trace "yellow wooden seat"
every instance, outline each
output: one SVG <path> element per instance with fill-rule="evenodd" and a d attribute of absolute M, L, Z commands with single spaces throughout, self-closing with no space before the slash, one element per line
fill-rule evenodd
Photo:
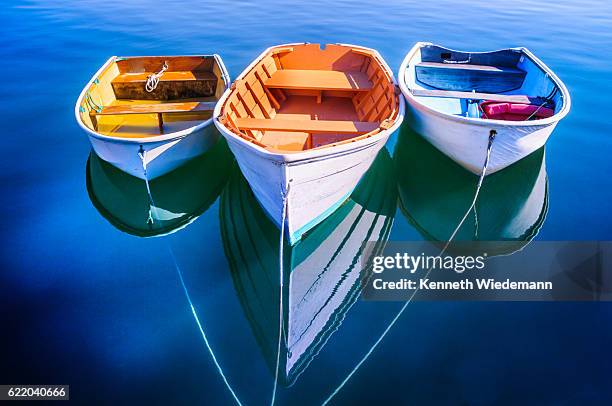
<path fill-rule="evenodd" d="M 136 114 L 157 114 L 159 124 L 160 132 L 163 132 L 163 121 L 162 114 L 202 112 L 210 111 L 214 110 L 216 102 L 181 102 L 179 103 L 138 104 L 120 105 L 108 106 L 102 107 L 100 111 L 90 110 L 90 116 L 95 127 L 97 130 L 97 121 L 95 117 L 99 115 L 113 115 Z"/>
<path fill-rule="evenodd" d="M 172 100 L 214 96 L 218 79 L 213 72 L 203 71 L 165 71 L 159 78 L 159 82 L 155 90 L 151 92 L 144 90 L 149 76 L 156 72 L 150 72 L 146 71 L 135 73 L 130 72 L 117 75 L 111 82 L 113 90 L 117 99 Z"/>

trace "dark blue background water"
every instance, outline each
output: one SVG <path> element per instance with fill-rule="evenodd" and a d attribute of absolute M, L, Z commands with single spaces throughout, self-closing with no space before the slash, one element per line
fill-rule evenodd
<path fill-rule="evenodd" d="M 230 278 L 219 231 L 218 201 L 186 229 L 165 238 L 142 239 L 117 231 L 92 206 L 85 187 L 85 169 L 90 146 L 73 119 L 74 102 L 87 80 L 110 55 L 221 53 L 233 78 L 263 49 L 274 44 L 305 41 L 355 43 L 378 49 L 395 71 L 414 42 L 424 39 L 458 49 L 485 50 L 525 45 L 550 66 L 568 86 L 573 100 L 572 113 L 558 126 L 547 146 L 550 208 L 538 240 L 612 240 L 610 160 L 612 145 L 609 106 L 612 35 L 612 7 L 600 1 L 552 2 L 397 2 L 310 1 L 292 5 L 279 1 L 246 2 L 108 1 L 4 2 L 0 11 L 0 105 L 3 129 L 0 168 L 2 220 L 0 247 L 0 384 L 53 383 L 71 385 L 71 398 L 82 403 L 132 403 L 223 404 L 233 401 L 209 356 L 187 305 L 167 245 L 169 240 L 187 280 L 211 345 L 230 383 L 245 404 L 267 404 L 273 380 L 246 320 Z M 337 404 L 384 401 L 415 404 L 489 404 L 493 403 L 574 404 L 611 403 L 612 308 L 609 304 L 526 303 L 413 303 L 376 351 L 334 399 Z M 317 404 L 327 397 L 368 349 L 401 304 L 358 302 L 322 351 L 292 388 L 280 388 L 279 402 Z M 390 239 L 405 240 L 422 238 L 398 211 Z"/>

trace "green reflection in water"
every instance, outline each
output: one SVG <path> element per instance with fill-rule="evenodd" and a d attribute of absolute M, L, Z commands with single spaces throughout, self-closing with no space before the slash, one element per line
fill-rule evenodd
<path fill-rule="evenodd" d="M 406 126 L 402 126 L 394 153 L 401 211 L 425 239 L 442 242 L 447 240 L 470 205 L 475 192 L 477 177 L 459 166 Z M 516 244 L 502 244 L 504 250 L 513 251 L 519 249 L 533 239 L 543 225 L 548 209 L 548 185 L 545 162 L 545 150 L 542 148 L 511 166 L 485 178 L 475 209 L 458 232 L 456 241 L 515 241 Z M 496 153 L 494 144 L 492 154 Z"/>
<path fill-rule="evenodd" d="M 285 333 L 281 361 L 281 383 L 287 386 L 292 384 L 324 346 L 333 332 L 337 330 L 359 294 L 359 279 L 362 244 L 367 241 L 378 241 L 376 252 L 380 251 L 388 239 L 396 210 L 397 192 L 392 159 L 384 148 L 350 197 L 329 217 L 310 231 L 294 247 L 286 247 L 284 253 L 285 278 L 283 296 L 285 320 L 283 329 Z M 225 253 L 229 263 L 236 292 L 269 368 L 274 371 L 276 359 L 279 305 L 279 231 L 262 210 L 241 173 L 235 169 L 221 197 L 220 211 L 221 225 Z"/>
<path fill-rule="evenodd" d="M 201 215 L 216 200 L 228 179 L 233 163 L 233 158 L 224 140 L 220 140 L 207 152 L 168 174 L 150 181 L 150 186 L 153 202 L 148 195 L 145 181 L 132 176 L 116 168 L 98 157 L 95 153 L 91 153 L 87 163 L 86 178 L 88 194 L 93 204 L 103 217 L 119 230 L 138 236 L 147 237 L 166 235 L 175 232 L 189 224 Z"/>

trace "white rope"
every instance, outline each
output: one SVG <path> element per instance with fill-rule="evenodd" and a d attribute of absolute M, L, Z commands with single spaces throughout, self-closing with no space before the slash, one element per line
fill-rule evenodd
<path fill-rule="evenodd" d="M 183 274 L 181 270 L 169 240 L 165 240 L 169 252 L 176 270 L 184 293 L 200 333 L 204 341 L 206 347 L 213 361 L 227 388 L 238 406 L 242 406 L 242 404 L 234 390 L 229 383 L 212 349 L 205 333 L 201 322 L 198 316 L 195 308 L 184 280 Z M 151 214 L 151 207 L 157 208 L 156 207 L 151 191 L 148 179 L 146 175 L 146 151 L 141 147 L 138 154 L 142 162 L 142 165 L 145 176 L 145 182 L 150 206 L 149 213 L 149 217 L 153 224 L 153 220 Z"/>
<path fill-rule="evenodd" d="M 445 251 L 451 241 L 452 241 L 472 210 L 475 206 L 486 172 L 489 162 L 493 141 L 496 135 L 496 130 L 491 130 L 490 132 L 486 156 L 482 170 L 479 179 L 474 197 L 471 204 L 469 208 L 465 213 L 458 225 L 453 232 L 450 237 L 445 246 L 443 251 Z"/>
<path fill-rule="evenodd" d="M 171 256 L 174 262 L 175 268 L 178 274 L 181 285 L 198 328 L 203 339 L 206 347 L 225 385 L 235 401 L 237 405 L 242 406 L 242 404 L 237 395 L 229 383 L 210 345 L 194 306 L 184 280 L 182 272 L 178 264 L 174 253 L 169 243 L 168 244 L 168 248 Z"/>
<path fill-rule="evenodd" d="M 145 90 L 150 93 L 154 91 L 157 87 L 160 79 L 164 72 L 168 69 L 168 65 L 167 61 L 165 61 L 163 66 L 159 72 L 149 75 L 146 82 L 145 86 Z"/>
<path fill-rule="evenodd" d="M 271 400 L 271 406 L 274 405 L 276 396 L 278 381 L 280 362 L 281 345 L 283 341 L 284 320 L 283 301 L 284 275 L 284 233 L 290 184 L 287 184 L 287 189 L 281 192 L 282 194 L 282 211 L 280 229 L 281 227 L 279 245 L 279 325 L 276 362 L 273 390 Z"/>
<path fill-rule="evenodd" d="M 413 292 L 379 337 L 362 358 L 335 390 L 322 402 L 322 406 L 327 405 L 332 399 L 345 385 L 361 366 L 370 356 L 401 316 L 416 294 L 419 290 L 417 287 Z M 476 203 L 489 162 L 490 155 L 496 134 L 495 130 L 491 130 L 489 138 L 486 156 L 472 203 L 453 232 L 445 245 L 438 255 L 441 256 L 447 249 L 453 239 Z M 423 278 L 427 278 L 433 268 L 429 268 Z"/>

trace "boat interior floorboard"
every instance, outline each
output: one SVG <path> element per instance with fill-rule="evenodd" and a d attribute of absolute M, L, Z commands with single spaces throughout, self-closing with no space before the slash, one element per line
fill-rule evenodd
<path fill-rule="evenodd" d="M 283 103 L 273 118 L 292 120 L 327 120 L 350 121 L 359 121 L 357 114 L 350 98 L 342 97 L 323 97 L 319 104 L 315 96 L 301 96 L 291 95 Z M 260 141 L 273 149 L 280 150 L 299 151 L 314 147 L 318 147 L 352 138 L 354 138 L 355 134 L 313 134 L 309 141 L 309 132 L 303 132 L 265 131 Z"/>
<path fill-rule="evenodd" d="M 360 121 L 350 98 L 342 97 L 336 97 L 322 96 L 321 103 L 317 103 L 316 97 L 312 96 L 289 96 L 287 100 L 282 104 L 275 117 L 286 119 L 301 119 L 324 120 Z"/>

